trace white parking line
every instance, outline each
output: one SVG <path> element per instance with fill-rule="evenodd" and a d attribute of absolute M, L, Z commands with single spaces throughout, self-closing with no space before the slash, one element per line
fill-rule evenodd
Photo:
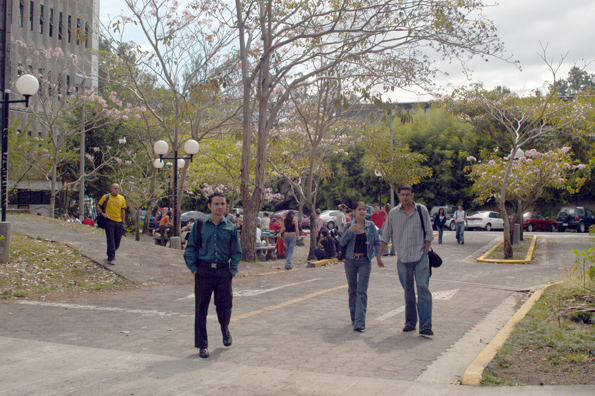
<path fill-rule="evenodd" d="M 233 294 L 234 297 L 238 297 L 253 296 L 262 294 L 282 289 L 288 287 L 299 285 L 315 281 L 321 280 L 320 278 L 312 279 L 300 282 L 289 284 L 284 285 L 269 289 L 248 290 L 234 291 Z M 176 300 L 177 301 L 188 299 L 194 299 L 194 293 L 187 296 Z"/>
<path fill-rule="evenodd" d="M 90 305 L 71 304 L 46 302 L 40 301 L 16 301 L 17 304 L 39 306 L 44 306 L 68 309 L 79 309 L 100 311 L 117 312 L 136 314 L 144 316 L 178 316 L 183 317 L 190 316 L 192 315 L 181 314 L 173 312 L 163 312 L 155 310 L 148 310 L 132 309 L 113 307 L 106 307 Z"/>
<path fill-rule="evenodd" d="M 451 299 L 460 289 L 451 289 L 453 290 L 440 291 L 432 294 L 432 300 L 444 300 L 446 301 Z M 392 311 L 388 312 L 381 316 L 375 319 L 378 321 L 383 321 L 399 314 L 400 313 L 405 311 L 405 306 L 401 306 L 396 309 Z"/>

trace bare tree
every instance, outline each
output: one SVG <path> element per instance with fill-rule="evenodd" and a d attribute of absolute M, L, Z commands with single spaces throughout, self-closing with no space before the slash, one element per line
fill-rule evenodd
<path fill-rule="evenodd" d="M 474 2 L 415 0 L 366 0 L 362 1 L 278 2 L 259 0 L 235 0 L 235 10 L 228 9 L 225 13 L 233 13 L 238 33 L 243 95 L 242 112 L 243 149 L 242 156 L 242 202 L 245 210 L 244 229 L 241 236 L 245 260 L 255 259 L 255 234 L 257 213 L 262 204 L 267 162 L 267 146 L 271 131 L 284 104 L 295 89 L 310 84 L 313 78 L 321 78 L 328 70 L 339 70 L 331 78 L 336 79 L 342 66 L 352 66 L 361 72 L 361 78 L 364 82 L 371 71 L 385 75 L 385 82 L 378 87 L 381 91 L 403 86 L 419 85 L 428 86 L 435 71 L 428 55 L 431 50 L 446 58 L 454 58 L 463 62 L 476 55 L 502 55 L 502 47 L 492 28 L 492 24 L 479 12 L 484 5 L 481 1 Z M 256 151 L 255 162 L 252 162 L 252 141 Z M 227 3 L 222 1 L 220 6 L 225 7 Z"/>

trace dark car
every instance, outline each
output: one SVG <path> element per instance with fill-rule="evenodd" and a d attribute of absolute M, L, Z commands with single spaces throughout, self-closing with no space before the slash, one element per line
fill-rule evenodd
<path fill-rule="evenodd" d="M 190 218 L 194 218 L 195 221 L 200 219 L 201 220 L 207 215 L 203 212 L 199 211 L 189 211 L 181 214 L 181 227 L 182 227 L 186 226 Z"/>
<path fill-rule="evenodd" d="M 589 209 L 582 207 L 574 207 L 570 206 L 568 207 L 563 207 L 558 213 L 556 222 L 556 226 L 559 232 L 563 232 L 567 229 L 574 229 L 580 232 L 587 232 L 590 226 L 595 224 L 595 213 Z"/>
<path fill-rule="evenodd" d="M 282 211 L 275 212 L 275 213 L 270 216 L 271 220 L 271 222 L 277 219 L 280 225 L 287 214 L 290 210 L 282 210 Z M 310 228 L 310 219 L 307 215 L 303 215 L 302 220 L 302 228 Z M 291 210 L 292 211 L 293 211 L 295 216 L 297 216 L 299 211 L 295 210 Z"/>
<path fill-rule="evenodd" d="M 528 212 L 523 215 L 523 228 L 529 232 L 533 232 L 534 230 L 551 231 L 556 231 L 556 222 L 553 220 L 547 218 L 541 214 L 536 212 Z"/>

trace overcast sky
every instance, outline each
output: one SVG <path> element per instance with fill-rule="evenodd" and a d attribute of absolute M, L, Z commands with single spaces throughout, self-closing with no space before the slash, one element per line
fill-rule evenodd
<path fill-rule="evenodd" d="M 582 66 L 588 65 L 586 70 L 590 73 L 595 73 L 595 30 L 593 20 L 595 16 L 595 0 L 501 0 L 497 6 L 487 8 L 483 11 L 495 24 L 500 37 L 505 44 L 508 54 L 520 62 L 521 70 L 511 63 L 491 58 L 487 63 L 479 59 L 469 65 L 473 69 L 472 82 L 483 82 L 486 88 L 490 89 L 500 85 L 508 87 L 521 94 L 526 94 L 530 91 L 542 87 L 544 82 L 553 80 L 543 61 L 538 55 L 541 51 L 540 42 L 548 46 L 547 56 L 557 64 L 562 56 L 567 56 L 557 78 L 566 78 L 569 69 L 574 65 Z M 456 87 L 470 83 L 456 64 L 444 64 L 439 68 L 449 75 L 439 77 L 436 82 L 443 88 Z M 118 15 L 123 7 L 121 0 L 101 0 L 101 20 L 106 21 L 110 17 Z M 404 92 L 397 95 L 394 99 L 403 102 L 427 100 L 432 97 Z"/>

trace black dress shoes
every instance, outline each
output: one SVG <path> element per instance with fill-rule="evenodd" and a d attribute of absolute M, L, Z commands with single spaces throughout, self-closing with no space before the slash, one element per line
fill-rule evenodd
<path fill-rule="evenodd" d="M 232 337 L 229 331 L 229 329 L 223 336 L 223 345 L 226 347 L 228 347 L 232 345 Z"/>
<path fill-rule="evenodd" d="M 209 352 L 207 348 L 200 348 L 199 353 L 199 357 L 202 358 L 208 358 L 209 356 Z"/>
<path fill-rule="evenodd" d="M 404 332 L 410 332 L 414 330 L 415 330 L 415 326 L 411 326 L 408 325 L 404 326 L 403 331 Z"/>

